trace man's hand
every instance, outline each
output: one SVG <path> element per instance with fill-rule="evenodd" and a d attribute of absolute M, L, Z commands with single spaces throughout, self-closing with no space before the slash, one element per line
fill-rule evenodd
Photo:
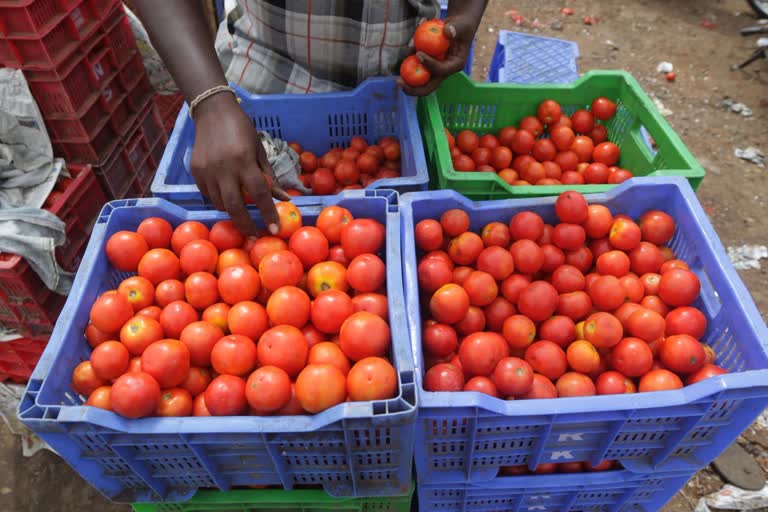
<path fill-rule="evenodd" d="M 429 94 L 439 87 L 443 80 L 452 74 L 463 70 L 467 61 L 477 27 L 477 22 L 470 14 L 461 14 L 445 19 L 444 35 L 450 40 L 450 46 L 446 54 L 445 60 L 441 61 L 431 57 L 423 52 L 416 52 L 416 55 L 431 75 L 431 80 L 424 85 L 419 87 L 408 86 L 400 77 L 398 80 L 399 84 L 407 94 L 415 96 L 424 96 Z"/>
<path fill-rule="evenodd" d="M 190 165 L 192 174 L 201 192 L 209 198 L 217 209 L 228 212 L 236 226 L 246 235 L 254 234 L 256 227 L 246 208 L 243 193 L 247 192 L 261 212 L 270 233 L 275 234 L 279 229 L 279 219 L 272 197 L 284 200 L 291 199 L 277 183 L 254 125 L 231 94 L 223 92 L 206 99 L 195 110 L 196 135 Z"/>

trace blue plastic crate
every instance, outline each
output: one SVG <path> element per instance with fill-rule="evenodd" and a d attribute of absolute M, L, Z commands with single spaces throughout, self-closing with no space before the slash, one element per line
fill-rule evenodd
<path fill-rule="evenodd" d="M 604 472 L 498 477 L 489 482 L 458 484 L 424 484 L 420 482 L 418 486 L 419 509 L 428 511 L 455 512 L 525 512 L 531 511 L 544 512 L 655 512 L 661 509 L 691 477 L 694 473 L 661 473 L 649 475 L 636 474 L 626 470 Z"/>
<path fill-rule="evenodd" d="M 448 190 L 403 195 L 400 200 L 406 304 L 416 364 L 419 399 L 419 411 L 416 429 L 415 458 L 419 482 L 444 483 L 487 480 L 495 477 L 500 466 L 588 460 L 596 465 L 603 460 L 618 460 L 633 472 L 695 470 L 709 463 L 746 429 L 768 404 L 768 330 L 742 281 L 736 273 L 692 189 L 682 177 L 632 179 L 606 193 L 589 195 L 589 201 L 636 218 L 649 209 L 665 210 L 677 220 L 677 231 L 669 246 L 698 274 L 703 288 L 696 305 L 704 311 L 709 324 L 703 341 L 718 352 L 717 364 L 735 373 L 719 376 L 680 390 L 624 396 L 605 396 L 543 400 L 505 401 L 478 393 L 426 393 L 421 385 L 424 363 L 421 345 L 421 319 L 417 281 L 417 256 L 413 233 L 415 223 L 427 218 L 438 218 L 447 209 L 460 208 L 468 212 L 475 232 L 491 221 L 507 222 L 518 211 L 531 210 L 543 216 L 545 222 L 553 222 L 556 197 L 476 202 Z"/>
<path fill-rule="evenodd" d="M 577 43 L 570 41 L 504 30 L 499 30 L 498 40 L 491 62 L 488 78 L 488 82 L 534 84 L 543 83 L 569 83 L 575 81 L 579 76 L 578 72 L 577 61 L 580 55 Z"/>
<path fill-rule="evenodd" d="M 473 63 L 474 55 L 475 44 L 475 40 L 473 40 L 470 49 L 465 66 L 463 71 L 469 76 L 472 76 Z M 448 4 L 448 0 L 439 0 L 441 11 L 440 15 L 441 19 L 446 18 L 447 14 Z"/>
<path fill-rule="evenodd" d="M 401 192 L 427 190 L 429 179 L 417 117 L 415 99 L 398 90 L 395 78 L 370 78 L 353 91 L 347 92 L 304 95 L 255 95 L 235 87 L 242 100 L 241 107 L 253 121 L 257 129 L 266 131 L 275 137 L 291 142 L 298 142 L 306 149 L 322 155 L 332 147 L 346 146 L 353 136 L 363 136 L 370 144 L 385 136 L 398 137 L 401 148 L 401 177 L 377 180 L 366 189 L 393 189 Z M 188 104 L 182 107 L 151 187 L 152 194 L 180 205 L 210 205 L 210 201 L 203 197 L 188 169 L 195 137 L 194 121 L 189 117 Z M 296 204 L 312 204 L 318 200 L 312 196 L 294 198 Z"/>
<path fill-rule="evenodd" d="M 392 358 L 399 377 L 398 397 L 390 400 L 344 403 L 312 416 L 270 417 L 146 418 L 132 421 L 105 410 L 83 406 L 83 399 L 70 390 L 72 368 L 89 356 L 90 348 L 83 336 L 92 302 L 105 290 L 114 288 L 127 274 L 113 270 L 104 254 L 105 241 L 118 230 L 134 230 L 143 218 L 161 216 L 174 224 L 193 219 L 209 225 L 228 217 L 211 210 L 189 211 L 160 199 L 123 200 L 106 204 L 98 220 L 72 289 L 46 349 L 30 380 L 19 408 L 19 418 L 62 456 L 85 480 L 115 502 L 185 501 L 199 488 L 226 490 L 242 485 L 282 485 L 286 490 L 300 484 L 320 484 L 328 494 L 339 497 L 388 496 L 407 494 L 411 481 L 415 396 L 414 374 L 402 297 L 402 271 L 400 263 L 399 215 L 393 191 L 349 191 L 300 208 L 306 224 L 313 224 L 323 207 L 337 204 L 349 209 L 355 216 L 372 218 L 386 224 L 387 282 L 393 345 Z"/>

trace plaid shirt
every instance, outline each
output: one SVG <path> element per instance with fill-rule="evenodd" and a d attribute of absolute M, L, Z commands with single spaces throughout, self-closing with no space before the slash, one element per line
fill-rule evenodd
<path fill-rule="evenodd" d="M 399 64 L 405 55 L 419 17 L 434 18 L 440 13 L 436 0 L 238 0 L 244 14 L 235 24 L 232 45 L 232 53 L 227 72 L 227 79 L 255 93 L 298 93 L 302 94 L 350 89 L 368 77 L 397 74 Z"/>

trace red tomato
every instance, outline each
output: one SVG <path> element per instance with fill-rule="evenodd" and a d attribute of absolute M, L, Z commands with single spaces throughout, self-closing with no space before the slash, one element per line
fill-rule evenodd
<path fill-rule="evenodd" d="M 568 293 L 585 289 L 585 278 L 582 272 L 577 268 L 571 265 L 563 265 L 554 270 L 551 277 L 551 283 L 559 293 Z"/>
<path fill-rule="evenodd" d="M 534 381 L 534 374 L 533 369 L 529 363 L 519 358 L 513 357 L 505 357 L 498 362 L 492 374 L 494 383 L 502 394 L 508 396 L 516 396 L 523 395 L 531 391 Z"/>
<path fill-rule="evenodd" d="M 605 97 L 598 97 L 592 102 L 591 111 L 593 113 L 594 117 L 600 120 L 605 121 L 609 120 L 615 116 L 617 107 L 616 103 Z"/>
<path fill-rule="evenodd" d="M 255 267 L 258 267 L 263 259 L 271 253 L 288 249 L 287 243 L 283 240 L 279 238 L 271 236 L 265 236 L 256 240 L 249 252 L 251 264 Z"/>
<path fill-rule="evenodd" d="M 253 340 L 258 340 L 267 329 L 269 325 L 269 318 L 266 310 L 261 304 L 251 301 L 242 301 L 232 306 L 227 313 L 227 325 L 231 333 L 245 336 Z"/>
<path fill-rule="evenodd" d="M 244 241 L 244 237 L 236 227 L 232 221 L 219 221 L 213 225 L 209 233 L 209 239 L 220 253 L 221 252 L 230 249 L 240 248 Z"/>
<path fill-rule="evenodd" d="M 226 374 L 217 376 L 208 387 L 202 396 L 204 396 L 203 403 L 210 415 L 217 416 L 233 416 L 241 414 L 247 408 L 246 389 L 246 383 L 241 377 Z"/>
<path fill-rule="evenodd" d="M 348 394 L 345 377 L 339 369 L 329 364 L 312 364 L 303 369 L 296 380 L 295 387 L 296 396 L 304 410 L 313 414 L 323 411 L 344 401 Z"/>
<path fill-rule="evenodd" d="M 588 205 L 586 200 L 582 194 L 574 191 L 568 191 L 559 195 L 555 205 L 555 211 L 557 216 L 561 222 L 575 224 L 581 224 L 587 220 L 588 216 Z"/>
<path fill-rule="evenodd" d="M 175 279 L 169 279 L 158 284 L 155 290 L 155 304 L 162 308 L 172 302 L 179 300 L 185 300 L 186 296 L 184 283 Z"/>
<path fill-rule="evenodd" d="M 324 167 L 318 169 L 311 175 L 310 184 L 309 186 L 316 195 L 329 195 L 334 193 L 336 186 L 336 179 L 334 173 L 328 168 Z M 339 162 L 334 162 L 334 169 L 336 165 Z"/>
<path fill-rule="evenodd" d="M 160 248 L 156 248 L 148 251 L 140 260 L 137 271 L 138 275 L 147 278 L 154 286 L 167 279 L 179 279 L 181 275 L 180 261 L 174 253 L 166 249 Z"/>
<path fill-rule="evenodd" d="M 465 172 L 470 172 L 476 170 L 476 165 L 474 161 L 468 156 L 464 155 L 460 155 L 452 159 L 453 166 L 456 171 Z"/>
<path fill-rule="evenodd" d="M 412 55 L 403 60 L 400 69 L 400 73 L 401 77 L 405 83 L 412 87 L 419 87 L 428 83 L 431 77 L 430 73 L 423 65 L 416 55 Z"/>
<path fill-rule="evenodd" d="M 597 394 L 594 382 L 586 375 L 575 372 L 567 372 L 557 379 L 556 386 L 558 393 L 558 397 L 570 397 L 593 396 Z"/>
<path fill-rule="evenodd" d="M 522 128 L 516 132 L 512 138 L 511 148 L 514 153 L 518 155 L 526 155 L 530 154 L 535 144 L 536 140 L 535 136 L 529 131 Z"/>
<path fill-rule="evenodd" d="M 571 117 L 574 131 L 583 134 L 587 134 L 593 130 L 595 124 L 595 120 L 593 114 L 586 110 L 577 110 Z"/>
<path fill-rule="evenodd" d="M 575 325 L 573 319 L 562 315 L 558 315 L 550 318 L 545 321 L 540 325 L 539 334 L 540 338 L 552 341 L 564 348 L 573 342 L 576 338 Z"/>
<path fill-rule="evenodd" d="M 117 290 L 119 294 L 123 295 L 132 306 L 134 313 L 144 308 L 152 306 L 155 300 L 155 289 L 151 282 L 147 279 L 139 276 L 132 276 L 121 282 Z"/>
<path fill-rule="evenodd" d="M 589 316 L 585 322 L 584 327 L 584 338 L 598 348 L 609 348 L 613 347 L 619 343 L 623 336 L 623 327 L 620 321 L 616 317 L 611 314 L 603 312 L 598 312 Z"/>
<path fill-rule="evenodd" d="M 665 321 L 663 316 L 656 312 L 645 308 L 641 308 L 630 315 L 627 321 L 627 329 L 630 334 L 647 342 L 651 342 L 664 336 L 665 332 Z"/>
<path fill-rule="evenodd" d="M 302 226 L 302 217 L 300 212 L 296 206 L 290 202 L 283 201 L 275 204 L 276 209 L 279 217 L 279 231 L 274 235 L 285 240 L 289 239 L 292 234 Z"/>
<path fill-rule="evenodd" d="M 146 316 L 138 315 L 128 321 L 123 327 L 120 332 L 120 340 L 132 355 L 140 355 L 150 344 L 163 338 L 163 328 L 160 322 Z"/>
<path fill-rule="evenodd" d="M 669 242 L 674 234 L 676 226 L 673 218 L 666 213 L 658 210 L 652 210 L 645 213 L 641 216 L 639 221 L 642 234 L 642 239 L 656 245 L 663 245 Z"/>
<path fill-rule="evenodd" d="M 271 292 L 283 286 L 297 286 L 304 275 L 303 266 L 299 257 L 287 250 L 279 250 L 268 254 L 261 259 L 258 273 L 251 267 L 230 267 L 224 271 L 229 274 L 226 278 L 225 283 L 227 287 L 228 296 L 238 302 L 245 300 L 250 300 L 257 296 L 262 285 Z M 254 283 L 253 277 L 260 279 L 259 283 Z M 220 279 L 220 291 L 224 274 Z M 222 292 L 222 298 L 226 300 Z M 230 269 L 240 269 L 235 271 Z"/>
<path fill-rule="evenodd" d="M 550 135 L 551 139 L 555 146 L 560 151 L 568 151 L 572 147 L 576 137 L 572 129 L 566 126 L 562 126 L 551 130 Z"/>
<path fill-rule="evenodd" d="M 110 400 L 113 411 L 127 418 L 139 418 L 149 416 L 153 413 L 161 393 L 159 384 L 152 376 L 144 371 L 127 373 L 119 377 L 113 384 L 110 391 Z"/>
<path fill-rule="evenodd" d="M 389 348 L 391 339 L 390 328 L 386 321 L 374 314 L 363 311 L 352 313 L 343 323 L 339 332 L 340 346 L 344 353 L 353 361 L 358 361 L 367 357 L 380 357 L 385 355 Z"/>
<path fill-rule="evenodd" d="M 519 125 L 519 129 L 530 132 L 536 139 L 544 132 L 544 127 L 541 121 L 537 117 L 529 116 L 522 119 Z"/>
<path fill-rule="evenodd" d="M 533 212 L 526 211 L 515 214 L 509 224 L 509 232 L 515 241 L 525 239 L 535 241 L 543 235 L 544 231 L 544 223 L 541 217 Z"/>
<path fill-rule="evenodd" d="M 532 152 L 533 157 L 540 162 L 552 161 L 556 157 L 558 150 L 553 142 L 549 139 L 539 139 L 534 145 Z"/>
<path fill-rule="evenodd" d="M 640 227 L 631 220 L 626 218 L 616 218 L 611 228 L 609 235 L 609 240 L 612 246 L 623 251 L 631 251 L 639 245 L 641 240 L 641 232 Z"/>
<path fill-rule="evenodd" d="M 170 248 L 173 229 L 170 223 L 164 219 L 157 217 L 150 217 L 143 220 L 139 225 L 136 232 L 143 237 L 151 249 L 158 248 Z"/>
<path fill-rule="evenodd" d="M 511 165 L 513 155 L 510 149 L 503 146 L 498 146 L 492 150 L 490 161 L 491 166 L 498 171 L 507 168 Z"/>
<path fill-rule="evenodd" d="M 392 398 L 397 395 L 397 375 L 393 366 L 385 359 L 378 357 L 368 357 L 357 362 L 350 370 L 346 381 L 349 400 L 356 401 L 382 400 Z"/>
<path fill-rule="evenodd" d="M 666 323 L 665 335 L 670 336 L 680 334 L 687 334 L 697 339 L 701 339 L 705 333 L 707 325 L 707 320 L 704 314 L 698 309 L 691 307 L 679 307 L 669 312 L 665 317 Z"/>
<path fill-rule="evenodd" d="M 380 289 L 385 285 L 386 273 L 386 268 L 384 262 L 377 256 L 373 254 L 361 254 L 353 259 L 350 263 L 347 269 L 347 279 L 350 286 L 358 293 L 369 293 L 374 292 Z"/>
<path fill-rule="evenodd" d="M 480 271 L 473 271 L 464 281 L 462 284 L 469 297 L 471 306 L 485 306 L 491 303 L 498 295 L 498 287 L 494 278 L 488 273 Z"/>
<path fill-rule="evenodd" d="M 101 386 L 93 391 L 88 397 L 85 405 L 99 408 L 112 411 L 110 395 L 111 391 L 111 386 Z"/>
<path fill-rule="evenodd" d="M 639 392 L 646 392 L 670 390 L 679 389 L 683 387 L 683 384 L 679 377 L 670 371 L 663 369 L 657 369 L 649 372 L 643 376 L 640 380 L 638 388 Z"/>
<path fill-rule="evenodd" d="M 442 246 L 443 240 L 443 230 L 441 225 L 438 221 L 431 219 L 426 219 L 417 223 L 415 227 L 414 234 L 416 244 L 419 249 L 426 252 L 437 250 Z"/>
<path fill-rule="evenodd" d="M 479 145 L 479 139 L 478 135 L 473 132 L 469 130 L 463 130 L 457 134 L 456 139 L 456 143 L 459 149 L 465 154 L 471 154 Z"/>
<path fill-rule="evenodd" d="M 171 240 L 171 245 L 173 252 L 179 255 L 184 246 L 191 241 L 200 239 L 207 240 L 209 239 L 209 229 L 203 224 L 197 221 L 186 221 L 179 225 L 173 232 Z"/>
<path fill-rule="evenodd" d="M 190 351 L 184 343 L 174 339 L 165 339 L 153 343 L 147 347 L 141 355 L 141 369 L 153 377 L 163 389 L 178 386 L 186 379 L 190 366 Z"/>
<path fill-rule="evenodd" d="M 292 392 L 291 382 L 287 373 L 280 368 L 267 365 L 259 368 L 251 374 L 247 380 L 245 393 L 247 401 L 253 412 L 257 414 L 270 414 L 284 407 L 291 400 Z"/>
<path fill-rule="evenodd" d="M 251 260 L 247 251 L 237 248 L 233 249 L 227 249 L 219 254 L 216 266 L 216 274 L 219 275 L 225 268 L 236 265 L 251 265 Z"/>
<path fill-rule="evenodd" d="M 504 322 L 508 318 L 516 313 L 516 309 L 513 304 L 503 297 L 499 296 L 492 303 L 487 306 L 483 310 L 486 322 L 486 329 L 491 331 L 498 332 L 502 331 Z"/>
<path fill-rule="evenodd" d="M 341 160 L 336 166 L 334 170 L 334 175 L 339 184 L 346 185 L 350 185 L 358 182 L 360 178 L 360 172 L 355 163 L 355 161 L 345 160 Z"/>
<path fill-rule="evenodd" d="M 95 373 L 91 361 L 83 361 L 77 365 L 73 371 L 72 378 L 72 388 L 78 393 L 85 396 L 89 396 L 97 389 L 108 384 L 107 380 L 98 377 Z"/>
<path fill-rule="evenodd" d="M 383 246 L 385 235 L 385 229 L 383 225 L 376 221 L 371 219 L 355 219 L 350 222 L 342 229 L 340 242 L 346 256 L 350 259 L 365 253 L 377 254 Z"/>
<path fill-rule="evenodd" d="M 111 265 L 117 269 L 126 272 L 135 272 L 141 259 L 149 250 L 149 246 L 143 236 L 137 233 L 129 231 L 120 231 L 110 236 L 106 244 L 105 251 Z"/>
<path fill-rule="evenodd" d="M 612 250 L 600 255 L 597 259 L 597 271 L 602 275 L 611 275 L 617 277 L 625 276 L 630 271 L 630 259 L 624 252 L 616 250 Z"/>
<path fill-rule="evenodd" d="M 118 332 L 121 328 L 133 315 L 133 308 L 126 296 L 115 292 L 101 295 L 93 304 L 90 311 L 90 321 L 99 331 L 107 333 Z"/>
<path fill-rule="evenodd" d="M 565 373 L 567 369 L 567 360 L 566 355 L 562 348 L 552 341 L 545 340 L 541 340 L 534 343 L 527 348 L 525 352 L 525 359 L 537 373 L 541 374 L 550 379 L 555 380 Z"/>
<path fill-rule="evenodd" d="M 564 250 L 573 251 L 584 245 L 586 238 L 586 234 L 584 228 L 578 224 L 560 223 L 553 229 L 552 237 L 554 244 Z"/>
<path fill-rule="evenodd" d="M 502 281 L 514 272 L 514 259 L 510 252 L 502 247 L 496 246 L 491 246 L 483 250 L 477 258 L 477 266 L 478 270 L 485 272 L 492 276 L 495 281 Z"/>
<path fill-rule="evenodd" d="M 202 394 L 208 386 L 212 380 L 211 370 L 207 368 L 203 368 L 191 366 L 186 378 L 180 387 L 188 391 L 192 397 Z"/>
<path fill-rule="evenodd" d="M 563 294 L 559 296 L 557 311 L 558 315 L 566 316 L 575 321 L 585 318 L 592 310 L 592 302 L 590 297 L 585 291 L 576 291 Z"/>
<path fill-rule="evenodd" d="M 517 304 L 521 292 L 530 284 L 531 280 L 529 277 L 519 274 L 513 274 L 503 281 L 501 285 L 501 291 L 505 298 L 513 304 Z"/>
<path fill-rule="evenodd" d="M 312 303 L 310 314 L 312 322 L 319 330 L 325 333 L 332 334 L 339 332 L 343 324 L 355 311 L 355 305 L 347 294 L 339 290 L 329 289 L 318 294 Z"/>
<path fill-rule="evenodd" d="M 118 377 L 127 371 L 129 365 L 130 355 L 126 346 L 118 341 L 105 341 L 97 346 L 92 352 L 90 359 L 93 372 L 98 378 L 108 381 Z"/>
<path fill-rule="evenodd" d="M 290 325 L 278 325 L 266 331 L 259 340 L 257 347 L 258 360 L 259 364 L 276 366 L 282 369 L 292 378 L 299 374 L 306 363 L 309 347 L 303 334 L 299 329 Z"/>
<path fill-rule="evenodd" d="M 519 312 L 535 321 L 543 321 L 550 317 L 557 309 L 559 298 L 557 291 L 552 285 L 544 281 L 534 281 L 520 293 L 517 304 Z"/>
<path fill-rule="evenodd" d="M 425 373 L 424 386 L 425 390 L 434 392 L 441 391 L 462 391 L 465 385 L 463 372 L 460 368 L 454 365 L 446 363 L 442 363 L 434 366 Z"/>
<path fill-rule="evenodd" d="M 433 19 L 428 21 L 423 22 L 416 30 L 413 37 L 413 42 L 417 51 L 421 51 L 434 58 L 439 60 L 443 60 L 450 45 L 450 40 L 444 35 L 445 23 L 441 20 L 437 19 Z"/>
<path fill-rule="evenodd" d="M 654 357 L 651 349 L 646 342 L 641 339 L 628 337 L 622 340 L 613 348 L 610 359 L 612 367 L 619 372 L 629 377 L 640 377 L 650 371 L 653 364 Z"/>
<path fill-rule="evenodd" d="M 218 281 L 212 274 L 205 272 L 195 272 L 188 277 L 184 284 L 185 296 L 190 305 L 200 310 L 204 309 L 214 304 L 219 301 Z"/>
<path fill-rule="evenodd" d="M 699 295 L 700 287 L 700 282 L 697 276 L 691 271 L 677 268 L 662 273 L 659 283 L 659 295 L 666 304 L 677 307 L 690 305 Z"/>
<path fill-rule="evenodd" d="M 587 184 L 602 184 L 607 183 L 610 174 L 608 168 L 605 164 L 596 161 L 593 163 L 587 166 L 584 172 L 584 179 Z"/>
<path fill-rule="evenodd" d="M 469 335 L 461 342 L 458 353 L 463 371 L 469 375 L 489 376 L 494 370 L 498 362 L 509 355 L 509 348 L 504 338 L 500 335 L 496 333 L 486 332 L 478 332 Z"/>
<path fill-rule="evenodd" d="M 315 154 L 309 151 L 305 151 L 300 153 L 299 158 L 301 168 L 303 173 L 312 173 L 317 169 L 318 165 L 318 160 Z"/>
<path fill-rule="evenodd" d="M 503 128 L 497 133 L 497 137 L 499 144 L 506 147 L 511 149 L 512 140 L 517 130 L 514 126 L 508 126 Z"/>
<path fill-rule="evenodd" d="M 705 363 L 706 355 L 703 345 L 697 340 L 691 336 L 686 334 L 668 336 L 661 346 L 659 358 L 666 368 L 681 374 L 690 374 L 695 372 L 701 368 Z"/>
<path fill-rule="evenodd" d="M 557 391 L 554 385 L 550 379 L 536 372 L 533 377 L 533 383 L 530 390 L 526 393 L 519 396 L 516 398 L 523 399 L 548 399 L 557 398 Z"/>
<path fill-rule="evenodd" d="M 558 247 L 552 244 L 545 244 L 541 246 L 543 257 L 543 263 L 541 269 L 543 272 L 550 273 L 565 263 L 565 253 Z"/>
<path fill-rule="evenodd" d="M 588 136 L 577 136 L 573 144 L 570 149 L 572 151 L 576 154 L 579 162 L 582 163 L 587 163 L 591 161 L 593 157 L 594 147 L 593 141 Z"/>
<path fill-rule="evenodd" d="M 189 391 L 180 387 L 174 387 L 174 388 L 163 390 L 157 403 L 154 413 L 155 416 L 164 417 L 179 417 L 192 415 L 193 409 L 193 398 Z"/>
<path fill-rule="evenodd" d="M 112 333 L 104 333 L 100 331 L 92 324 L 88 324 L 85 331 L 85 335 L 87 340 L 92 348 L 94 348 L 103 342 L 116 339 L 118 336 Z"/>
<path fill-rule="evenodd" d="M 307 226 L 298 229 L 290 238 L 288 246 L 290 250 L 299 257 L 305 269 L 309 269 L 314 265 L 327 259 L 329 252 L 329 242 L 321 230 L 315 227 Z"/>
<path fill-rule="evenodd" d="M 562 115 L 561 106 L 556 102 L 552 100 L 545 100 L 538 106 L 537 115 L 540 121 L 546 125 L 550 125 L 559 121 Z"/>
<path fill-rule="evenodd" d="M 430 301 L 430 310 L 434 318 L 438 321 L 443 323 L 452 324 L 461 321 L 466 315 L 470 305 L 470 300 L 466 291 L 460 286 L 451 283 L 443 286 L 434 293 Z"/>
<path fill-rule="evenodd" d="M 350 363 L 348 359 L 341 349 L 338 344 L 330 342 L 321 342 L 311 347 L 309 352 L 307 362 L 308 365 L 315 364 L 329 364 L 338 368 L 345 376 L 349 373 L 350 367 Z"/>
<path fill-rule="evenodd" d="M 502 328 L 502 333 L 509 346 L 514 349 L 523 349 L 528 347 L 534 341 L 536 334 L 536 327 L 532 320 L 526 316 L 522 315 L 513 315 L 504 320 Z"/>
<path fill-rule="evenodd" d="M 600 163 L 610 166 L 617 165 L 620 157 L 620 151 L 617 145 L 610 142 L 602 142 L 595 147 L 592 156 L 592 161 Z"/>
<path fill-rule="evenodd" d="M 686 385 L 692 385 L 706 379 L 716 376 L 725 374 L 729 373 L 726 370 L 718 366 L 711 364 L 705 364 L 703 367 L 694 373 L 688 376 L 685 382 Z"/>
<path fill-rule="evenodd" d="M 227 374 L 231 375 L 244 376 L 251 372 L 256 365 L 257 361 L 257 353 L 256 346 L 250 338 L 242 335 L 233 334 L 228 336 L 223 337 L 214 344 L 210 354 L 211 364 L 214 370 L 220 374 Z"/>
<path fill-rule="evenodd" d="M 578 340 L 568 345 L 566 352 L 566 356 L 569 366 L 575 371 L 582 373 L 589 374 L 599 368 L 601 360 L 600 355 L 592 344 L 585 340 Z"/>
<path fill-rule="evenodd" d="M 540 270 L 544 261 L 544 254 L 541 248 L 533 241 L 526 239 L 521 239 L 512 244 L 509 250 L 514 259 L 514 265 L 517 272 L 530 275 L 534 274 Z"/>
<path fill-rule="evenodd" d="M 474 376 L 464 385 L 463 391 L 472 391 L 486 394 L 490 396 L 499 397 L 499 392 L 493 381 L 487 377 L 479 376 Z"/>
<path fill-rule="evenodd" d="M 628 394 L 637 392 L 634 382 L 630 379 L 617 371 L 606 371 L 599 376 L 596 381 L 596 390 L 598 395 Z"/>

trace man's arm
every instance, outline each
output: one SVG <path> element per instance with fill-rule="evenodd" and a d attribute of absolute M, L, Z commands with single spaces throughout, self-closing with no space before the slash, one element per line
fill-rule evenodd
<path fill-rule="evenodd" d="M 424 96 L 437 89 L 444 79 L 456 72 L 463 70 L 470 52 L 472 43 L 487 5 L 487 0 L 449 0 L 444 34 L 452 41 L 444 61 L 439 61 L 421 52 L 416 52 L 417 56 L 431 74 L 431 78 L 428 83 L 420 87 L 410 87 L 400 79 L 400 84 L 406 93 L 417 96 Z"/>
<path fill-rule="evenodd" d="M 195 108 L 196 137 L 190 165 L 192 173 L 200 189 L 213 203 L 217 209 L 226 210 L 240 229 L 246 233 L 252 233 L 255 227 L 245 207 L 242 191 L 247 191 L 261 211 L 265 221 L 271 232 L 276 232 L 279 221 L 265 175 L 271 177 L 272 171 L 252 122 L 242 110 L 232 93 L 222 92 L 207 98 Z M 203 92 L 227 82 L 206 26 L 203 9 L 200 1 L 178 0 L 135 0 L 139 16 L 148 32 L 155 47 L 189 103 Z M 289 199 L 286 195 L 276 184 L 271 191 L 280 199 Z"/>

